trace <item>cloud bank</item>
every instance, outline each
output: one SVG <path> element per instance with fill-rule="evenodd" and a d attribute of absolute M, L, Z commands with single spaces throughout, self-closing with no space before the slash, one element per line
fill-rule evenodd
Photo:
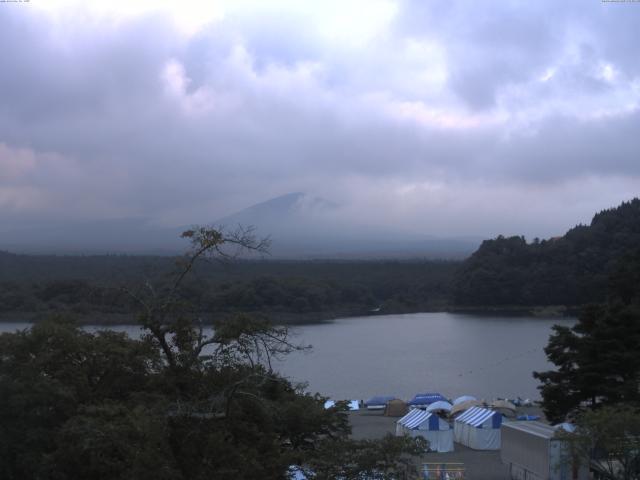
<path fill-rule="evenodd" d="M 578 221 L 588 221 L 593 212 L 637 195 L 640 190 L 640 63 L 637 56 L 640 4 L 574 0 L 563 2 L 460 1 L 440 2 L 376 0 L 327 1 L 125 2 L 97 3 L 53 0 L 42 6 L 40 2 L 0 4 L 0 43 L 0 92 L 0 218 L 5 226 L 84 219 L 144 217 L 168 225 L 211 221 L 251 204 L 291 191 L 304 191 L 338 203 L 341 222 L 437 235 L 560 234 Z"/>

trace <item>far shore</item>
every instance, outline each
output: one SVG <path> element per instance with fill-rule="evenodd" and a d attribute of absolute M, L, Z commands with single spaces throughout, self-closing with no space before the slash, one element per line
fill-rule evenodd
<path fill-rule="evenodd" d="M 206 324 L 211 324 L 218 318 L 227 318 L 239 313 L 264 316 L 270 319 L 274 324 L 285 325 L 301 325 L 329 323 L 340 318 L 423 313 L 446 313 L 495 316 L 532 317 L 550 318 L 576 317 L 579 313 L 581 306 L 565 306 L 561 305 L 551 306 L 441 306 L 430 308 L 422 308 L 382 309 L 376 311 L 357 308 L 328 311 L 299 313 L 295 312 L 262 312 L 258 311 L 236 312 L 203 313 L 202 318 Z M 0 313 L 0 323 L 18 322 L 35 323 L 56 315 L 68 316 L 77 320 L 80 325 L 128 325 L 137 324 L 137 314 L 131 313 L 79 312 L 70 310 L 33 312 L 17 311 Z"/>

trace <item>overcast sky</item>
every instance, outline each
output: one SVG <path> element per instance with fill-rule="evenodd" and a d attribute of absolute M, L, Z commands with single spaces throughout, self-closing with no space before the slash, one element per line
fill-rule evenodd
<path fill-rule="evenodd" d="M 299 190 L 339 204 L 338 214 L 358 224 L 373 224 L 444 236 L 518 234 L 543 237 L 560 234 L 579 222 L 588 222 L 594 212 L 640 194 L 640 3 L 592 0 L 534 1 L 273 0 L 239 1 L 80 1 L 0 2 L 0 221 L 4 225 L 97 218 L 145 217 L 169 225 L 211 221 L 268 198 Z"/>

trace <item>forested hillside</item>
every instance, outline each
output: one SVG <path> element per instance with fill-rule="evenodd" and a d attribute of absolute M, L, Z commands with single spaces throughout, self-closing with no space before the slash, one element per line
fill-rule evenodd
<path fill-rule="evenodd" d="M 596 214 L 590 225 L 578 225 L 561 237 L 527 243 L 524 237 L 498 237 L 492 240 L 484 241 L 478 250 L 462 264 L 456 275 L 453 285 L 453 297 L 456 305 L 467 306 L 513 306 L 582 305 L 588 303 L 605 301 L 607 294 L 607 279 L 626 255 L 631 253 L 640 246 L 640 200 L 636 198 L 617 207 Z"/>
<path fill-rule="evenodd" d="M 266 261 L 234 261 L 230 263 L 211 263 L 199 265 L 181 290 L 183 298 L 202 309 L 203 313 L 214 315 L 238 312 L 257 312 L 265 314 L 280 322 L 305 322 L 345 315 L 363 315 L 373 310 L 383 313 L 413 312 L 446 308 L 449 300 L 450 284 L 458 262 L 420 261 Z M 128 322 L 134 307 L 133 297 L 126 291 L 135 292 L 151 278 L 159 289 L 171 272 L 175 271 L 177 258 L 144 256 L 31 256 L 0 253 L 0 315 L 6 319 L 43 317 L 52 312 L 65 311 L 75 313 L 82 320 L 90 322 Z"/>

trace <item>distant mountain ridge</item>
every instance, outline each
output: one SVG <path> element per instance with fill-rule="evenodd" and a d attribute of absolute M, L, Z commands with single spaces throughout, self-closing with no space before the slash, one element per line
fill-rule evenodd
<path fill-rule="evenodd" d="M 399 232 L 392 228 L 375 227 L 357 223 L 354 219 L 347 221 L 339 216 L 340 205 L 319 197 L 313 196 L 300 192 L 294 192 L 270 199 L 242 210 L 215 222 L 228 228 L 232 228 L 238 225 L 253 225 L 258 234 L 268 234 L 272 239 L 271 255 L 277 258 L 408 258 L 412 257 L 461 259 L 469 255 L 480 244 L 480 237 L 468 237 L 440 238 L 435 236 L 410 234 Z"/>
<path fill-rule="evenodd" d="M 596 213 L 589 225 L 577 225 L 561 237 L 527 243 L 523 237 L 498 237 L 492 240 L 486 240 L 461 266 L 456 275 L 453 295 L 456 304 L 471 306 L 548 305 L 581 305 L 605 300 L 609 276 L 620 266 L 626 256 L 636 254 L 640 248 L 640 200 L 635 198 L 616 207 Z"/>
<path fill-rule="evenodd" d="M 318 258 L 366 259 L 375 258 L 426 258 L 461 259 L 471 254 L 481 241 L 479 237 L 442 238 L 426 235 L 407 234 L 390 227 L 370 226 L 341 214 L 341 206 L 328 200 L 300 192 L 292 192 L 258 203 L 214 221 L 206 218 L 201 224 L 210 224 L 232 230 L 239 226 L 255 228 L 256 235 L 272 237 L 271 257 L 276 258 L 307 259 Z M 0 248 L 11 252 L 35 254 L 135 254 L 174 255 L 183 252 L 188 245 L 179 235 L 190 226 L 166 227 L 154 225 L 148 218 L 126 218 L 120 219 L 77 222 L 59 225 L 53 223 L 36 227 L 0 230 Z"/>

